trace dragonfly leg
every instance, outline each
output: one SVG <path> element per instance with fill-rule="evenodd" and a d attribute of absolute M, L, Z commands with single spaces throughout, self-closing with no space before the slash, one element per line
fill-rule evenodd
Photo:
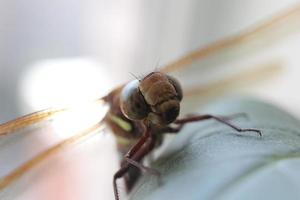
<path fill-rule="evenodd" d="M 125 155 L 125 157 L 130 158 L 142 147 L 151 136 L 150 137 L 150 133 L 149 129 L 145 129 L 145 134 L 143 134 L 143 135 L 137 143 L 132 147 L 130 149 Z"/>
<path fill-rule="evenodd" d="M 156 175 L 159 176 L 160 174 L 159 172 L 143 165 L 140 163 L 138 162 L 142 159 L 149 153 L 152 151 L 155 146 L 155 144 L 156 140 L 154 136 L 149 136 L 142 146 L 140 145 L 138 150 L 133 154 L 129 157 L 125 155 L 123 160 L 122 163 L 124 165 L 128 165 L 128 163 L 131 165 L 136 167 L 142 171 L 144 171 L 150 174 Z"/>
<path fill-rule="evenodd" d="M 119 192 L 117 186 L 117 179 L 118 179 L 124 176 L 124 175 L 128 170 L 128 165 L 127 167 L 125 166 L 121 167 L 114 175 L 113 180 L 113 185 L 115 200 L 119 200 L 120 199 L 119 196 Z"/>
<path fill-rule="evenodd" d="M 179 125 L 194 122 L 206 120 L 213 119 L 230 127 L 239 132 L 245 132 L 249 131 L 251 132 L 255 132 L 260 136 L 262 136 L 262 134 L 260 130 L 251 128 L 245 129 L 243 129 L 227 121 L 228 119 L 228 117 L 221 117 L 207 114 L 205 115 L 201 115 L 188 117 L 176 120 L 174 123 Z M 229 116 L 229 118 L 230 120 L 232 116 Z"/>
<path fill-rule="evenodd" d="M 116 172 L 113 178 L 113 183 L 115 198 L 117 200 L 119 200 L 119 194 L 117 186 L 117 179 L 122 178 L 133 166 L 136 167 L 141 170 L 154 175 L 160 175 L 160 173 L 155 170 L 145 166 L 139 163 L 155 146 L 155 141 L 156 141 L 154 137 L 149 136 L 145 142 L 137 147 L 135 153 L 130 156 L 132 157 L 129 158 L 125 156 L 122 162 L 121 168 Z"/>
<path fill-rule="evenodd" d="M 161 133 L 177 133 L 181 131 L 181 130 L 187 122 L 185 123 L 183 123 L 177 124 L 177 127 L 173 127 L 169 126 L 165 127 L 160 130 Z M 245 113 L 237 113 L 235 114 L 234 114 L 226 116 L 219 116 L 219 118 L 223 120 L 229 122 L 227 121 L 231 120 L 235 118 L 239 118 L 242 117 L 248 119 L 248 115 Z M 196 114 L 192 113 L 193 114 L 188 114 L 185 119 L 191 118 L 199 116 L 200 115 Z M 199 119 L 198 121 L 200 121 Z M 176 121 L 175 122 L 176 124 Z"/>
<path fill-rule="evenodd" d="M 126 158 L 130 158 L 146 143 L 149 138 L 150 135 L 148 130 L 146 129 L 145 128 L 145 132 L 143 135 L 138 141 L 136 144 L 131 147 L 129 151 L 122 156 L 121 165 L 121 167 L 125 165 L 128 165 L 128 162 L 124 159 Z M 130 167 L 124 176 L 123 175 L 124 179 L 127 193 L 128 192 L 130 192 L 136 181 L 139 178 L 140 174 L 140 170 L 135 167 Z"/>

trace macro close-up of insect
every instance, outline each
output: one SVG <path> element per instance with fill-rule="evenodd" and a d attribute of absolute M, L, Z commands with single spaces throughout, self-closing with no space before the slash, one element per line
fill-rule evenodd
<path fill-rule="evenodd" d="M 238 33 L 194 51 L 178 60 L 142 76 L 138 76 L 133 80 L 114 88 L 106 95 L 81 107 L 86 112 L 76 111 L 77 107 L 63 108 L 54 108 L 43 110 L 14 119 L 0 125 L 0 142 L 1 148 L 22 137 L 29 132 L 37 132 L 62 121 L 69 120 L 70 126 L 82 123 L 82 127 L 71 131 L 71 136 L 63 139 L 41 151 L 8 171 L 0 180 L 0 190 L 4 191 L 10 188 L 37 166 L 52 156 L 60 152 L 67 147 L 77 144 L 95 134 L 106 132 L 112 132 L 119 158 L 119 169 L 111 179 L 110 186 L 113 190 L 115 199 L 120 200 L 120 190 L 130 193 L 144 172 L 152 175 L 163 182 L 163 173 L 147 165 L 142 161 L 154 150 L 163 145 L 165 134 L 181 134 L 183 128 L 193 123 L 210 120 L 228 127 L 243 135 L 253 132 L 263 138 L 264 133 L 257 127 L 243 127 L 231 122 L 231 119 L 243 115 L 247 117 L 247 113 L 233 113 L 227 116 L 216 113 L 193 113 L 189 105 L 181 105 L 193 97 L 195 103 L 206 104 L 239 85 L 247 84 L 254 87 L 277 73 L 280 67 L 277 62 L 259 62 L 245 70 L 230 70 L 237 72 L 221 78 L 216 81 L 201 85 L 201 80 L 195 79 L 196 83 L 189 84 L 191 76 L 184 76 L 185 71 L 192 73 L 193 68 L 197 68 L 202 61 L 210 57 L 223 59 L 224 55 L 228 54 L 232 51 L 238 51 L 253 49 L 266 46 L 270 43 L 269 39 L 276 42 L 295 31 L 300 18 L 300 7 L 296 6 L 290 9 L 265 20 L 261 23 Z M 120 189 L 118 183 L 120 178 L 124 179 L 125 188 Z M 97 113 L 91 121 L 87 120 L 92 113 Z M 76 114 L 79 120 L 71 121 Z M 11 139 L 6 143 L 1 141 L 7 138 Z M 278 33 L 274 30 L 287 29 Z M 104 131 L 105 125 L 110 129 Z M 272 33 L 274 38 L 269 38 Z M 0 161 L 5 165 L 5 160 Z M 6 157 L 2 154 L 1 159 Z M 5 192 L 1 196 L 5 197 Z"/>
<path fill-rule="evenodd" d="M 172 77 L 158 72 L 152 72 L 142 79 L 133 81 L 123 87 L 121 93 L 119 88 L 111 92 L 108 96 L 103 98 L 112 106 L 106 119 L 117 138 L 117 146 L 124 157 L 121 161 L 121 168 L 114 176 L 114 190 L 116 200 L 119 199 L 116 180 L 127 174 L 126 182 L 126 186 L 129 192 L 139 172 L 132 172 L 136 168 L 142 170 L 148 171 L 158 176 L 160 172 L 157 172 L 152 169 L 146 167 L 139 163 L 155 146 L 162 142 L 162 135 L 165 133 L 176 133 L 180 131 L 183 125 L 190 122 L 195 122 L 210 119 L 214 119 L 231 127 L 239 132 L 244 132 L 249 131 L 256 132 L 261 135 L 260 131 L 256 129 L 243 129 L 234 125 L 219 117 L 207 114 L 205 115 L 197 115 L 180 119 L 177 119 L 180 109 L 180 103 L 183 93 L 180 85 L 178 81 Z M 179 126 L 173 128 L 168 125 L 173 123 Z M 134 165 L 135 168 L 131 169 Z"/>

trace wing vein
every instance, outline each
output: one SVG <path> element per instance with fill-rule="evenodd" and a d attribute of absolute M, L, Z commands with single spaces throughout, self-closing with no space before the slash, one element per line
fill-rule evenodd
<path fill-rule="evenodd" d="M 74 145 L 82 141 L 87 139 L 99 131 L 103 129 L 103 121 L 102 121 L 86 129 L 67 139 L 66 139 L 50 148 L 42 152 L 23 164 L 19 167 L 14 170 L 9 174 L 0 179 L 0 190 L 2 190 L 13 183 L 14 182 L 25 174 L 30 170 L 46 159 L 55 154 L 58 153 L 68 146 Z"/>
<path fill-rule="evenodd" d="M 228 48 L 230 48 L 241 45 L 248 41 L 252 41 L 256 40 L 260 37 L 263 39 L 264 34 L 268 33 L 272 33 L 276 30 L 281 30 L 284 26 L 289 25 L 293 26 L 295 22 L 299 21 L 300 15 L 300 4 L 294 6 L 290 9 L 280 14 L 274 16 L 258 25 L 256 25 L 238 33 L 237 34 L 218 41 L 188 54 L 182 58 L 176 61 L 171 63 L 160 69 L 163 73 L 168 73 L 182 69 L 186 66 L 192 64 L 195 60 L 204 58 L 210 56 Z"/>

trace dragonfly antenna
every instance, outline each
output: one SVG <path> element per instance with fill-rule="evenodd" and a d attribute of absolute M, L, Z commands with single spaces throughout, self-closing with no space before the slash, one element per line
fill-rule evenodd
<path fill-rule="evenodd" d="M 160 65 L 160 58 L 158 58 L 158 59 L 155 66 L 154 71 L 159 71 Z"/>
<path fill-rule="evenodd" d="M 131 75 L 136 79 L 139 81 L 141 81 L 141 79 L 137 76 L 131 72 L 129 72 L 130 74 Z"/>

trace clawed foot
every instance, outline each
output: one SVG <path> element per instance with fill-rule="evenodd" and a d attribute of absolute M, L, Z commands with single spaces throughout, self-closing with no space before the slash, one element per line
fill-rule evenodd
<path fill-rule="evenodd" d="M 238 132 L 253 132 L 257 133 L 261 138 L 262 136 L 262 131 L 261 130 L 249 128 L 250 129 L 237 129 Z"/>

